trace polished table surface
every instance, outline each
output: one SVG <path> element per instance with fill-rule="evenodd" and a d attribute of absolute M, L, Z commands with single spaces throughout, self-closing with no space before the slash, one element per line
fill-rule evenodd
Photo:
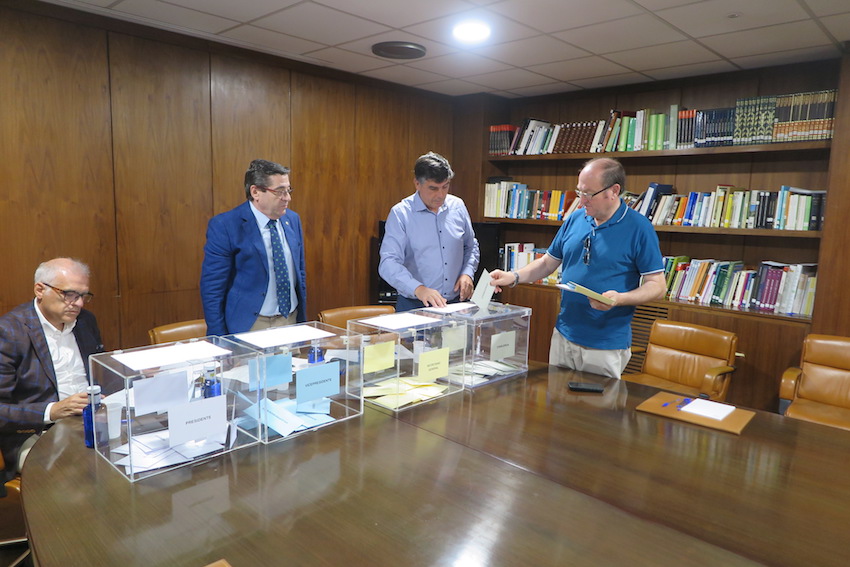
<path fill-rule="evenodd" d="M 844 464 L 850 452 L 850 433 L 759 411 L 740 437 L 635 411 L 634 407 L 657 391 L 638 385 L 543 366 L 519 378 L 451 396 L 392 415 L 367 407 L 364 416 L 270 445 L 246 448 L 197 464 L 131 483 L 83 444 L 81 424 L 68 419 L 51 428 L 30 452 L 23 476 L 23 500 L 34 554 L 41 567 L 84 565 L 202 566 L 224 558 L 234 567 L 276 565 L 337 565 L 473 566 L 494 565 L 846 565 L 850 541 L 850 477 Z M 595 380 L 606 384 L 605 394 L 573 394 L 567 388 L 568 380 Z"/>

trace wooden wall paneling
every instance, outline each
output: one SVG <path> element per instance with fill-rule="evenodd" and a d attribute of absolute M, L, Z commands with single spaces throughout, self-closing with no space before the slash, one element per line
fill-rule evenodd
<path fill-rule="evenodd" d="M 482 220 L 484 205 L 484 196 L 482 182 L 489 177 L 503 174 L 496 167 L 485 161 L 483 156 L 487 156 L 489 152 L 489 136 L 482 136 L 481 132 L 489 132 L 489 125 L 507 123 L 507 104 L 503 99 L 490 95 L 479 94 L 462 97 L 452 101 L 453 125 L 453 168 L 456 174 L 452 184 L 452 192 L 463 199 L 474 222 Z"/>
<path fill-rule="evenodd" d="M 812 332 L 850 336 L 850 296 L 847 292 L 847 283 L 850 272 L 850 256 L 847 252 L 847 220 L 850 216 L 850 124 L 850 56 L 845 55 L 841 63 L 839 97 L 836 107 L 829 173 L 829 184 L 826 213 L 820 251 L 821 262 L 819 266 L 817 288 L 812 325 Z"/>
<path fill-rule="evenodd" d="M 651 182 L 673 184 L 675 190 L 679 193 L 685 193 L 690 189 L 686 187 L 680 187 L 678 182 L 676 165 L 668 160 L 637 160 L 621 159 L 626 175 L 626 186 L 625 190 L 637 194 L 644 192 Z"/>
<path fill-rule="evenodd" d="M 348 301 L 341 297 L 331 298 L 336 301 L 328 307 L 338 307 L 353 304 L 369 304 L 376 300 L 378 285 L 378 221 L 386 219 L 391 207 L 414 191 L 412 168 L 415 161 L 409 155 L 408 140 L 412 133 L 407 118 L 411 108 L 409 99 L 393 91 L 368 87 L 358 87 L 356 98 L 356 124 L 354 132 L 355 159 L 352 174 L 352 191 L 356 191 L 356 205 L 359 213 L 351 219 L 350 238 L 366 244 L 353 250 L 362 277 L 353 278 L 351 283 L 353 295 Z"/>
<path fill-rule="evenodd" d="M 784 185 L 814 190 L 826 190 L 828 186 L 829 156 L 829 151 L 801 152 L 799 156 L 794 156 L 758 153 L 753 156 L 750 189 L 777 191 Z"/>
<path fill-rule="evenodd" d="M 758 79 L 759 88 L 757 95 L 786 94 L 836 88 L 838 84 L 837 79 L 841 62 L 840 58 L 763 68 L 752 71 L 748 75 Z"/>
<path fill-rule="evenodd" d="M 616 103 L 612 108 L 635 111 L 646 108 L 650 109 L 655 113 L 669 113 L 670 105 L 675 104 L 680 104 L 682 93 L 680 88 L 659 87 L 659 85 L 650 83 L 616 90 Z"/>
<path fill-rule="evenodd" d="M 122 344 L 127 346 L 147 343 L 147 329 L 167 321 L 157 319 L 159 313 L 186 313 L 190 319 L 201 315 L 198 287 L 206 224 L 210 215 L 212 178 L 210 120 L 210 72 L 208 55 L 202 52 L 137 38 L 110 33 L 110 71 L 112 86 L 113 134 L 115 154 L 116 214 L 118 226 L 119 277 L 122 300 Z M 162 303 L 162 309 L 150 310 L 150 303 Z"/>
<path fill-rule="evenodd" d="M 528 307 L 532 309 L 532 323 L 529 333 L 529 360 L 547 363 L 549 359 L 549 348 L 553 331 L 560 307 L 560 290 L 550 286 L 522 284 L 516 287 L 504 289 L 501 294 L 502 303 Z"/>
<path fill-rule="evenodd" d="M 554 122 L 560 121 L 561 104 L 558 98 L 549 97 L 545 98 L 537 98 L 522 100 L 515 100 L 511 110 L 511 122 L 519 126 L 521 126 L 526 118 L 532 118 Z"/>
<path fill-rule="evenodd" d="M 454 152 L 454 119 L 452 101 L 447 97 L 440 97 L 424 94 L 400 94 L 410 98 L 410 110 L 408 117 L 410 135 L 408 139 L 408 154 L 409 160 L 408 170 L 412 179 L 413 164 L 419 156 L 430 151 L 434 151 L 446 157 L 452 164 L 453 169 L 463 169 L 455 166 L 463 162 L 455 159 Z M 466 194 L 466 183 L 463 182 L 459 195 L 465 200 L 470 196 Z M 453 191 L 457 192 L 455 187 Z"/>
<path fill-rule="evenodd" d="M 782 372 L 787 368 L 799 364 L 803 340 L 809 331 L 810 326 L 808 322 L 766 317 L 754 314 L 702 309 L 680 304 L 669 304 L 669 319 L 703 325 L 735 332 L 739 341 L 737 350 L 745 355 L 737 359 L 727 401 L 731 404 L 777 412 L 779 387 Z"/>
<path fill-rule="evenodd" d="M 716 159 L 711 159 L 707 156 L 684 157 L 677 160 L 674 185 L 678 193 L 686 194 L 690 191 L 714 191 L 719 184 L 726 184 L 741 187 L 750 188 L 751 172 L 752 168 L 750 159 L 746 156 L 742 157 L 737 155 L 727 159 L 716 155 Z"/>
<path fill-rule="evenodd" d="M 352 305 L 364 298 L 355 295 L 349 280 L 368 279 L 368 266 L 358 260 L 358 255 L 368 248 L 370 242 L 353 238 L 354 219 L 360 214 L 359 193 L 370 188 L 355 186 L 356 157 L 355 138 L 356 87 L 352 84 L 293 72 L 291 101 L 293 182 L 297 178 L 298 193 L 294 195 L 291 207 L 301 215 L 305 240 L 308 293 L 307 304 L 307 320 L 316 320 L 318 311 L 343 304 Z"/>
<path fill-rule="evenodd" d="M 580 121 L 605 120 L 610 116 L 610 111 L 616 107 L 616 95 L 612 93 L 596 96 L 580 96 L 568 97 L 559 103 L 558 108 L 558 122 L 564 122 L 566 123 Z"/>
<path fill-rule="evenodd" d="M 246 59 L 212 54 L 211 59 L 212 206 L 210 216 L 229 210 L 245 201 L 244 175 L 252 159 L 267 159 L 291 168 L 290 70 Z M 293 208 L 303 196 L 299 194 L 298 171 L 293 170 L 290 177 L 294 190 Z"/>
<path fill-rule="evenodd" d="M 106 34 L 96 29 L 0 8 L 0 77 L 0 179 L 4 180 L 0 200 L 0 224 L 2 228 L 5 272 L 0 290 L 0 308 L 3 312 L 33 298 L 33 274 L 39 263 L 56 256 L 73 256 L 89 264 L 92 271 L 91 288 L 98 298 L 88 306 L 97 316 L 107 347 L 118 347 L 119 321 L 116 299 L 118 295 L 109 103 Z"/>
<path fill-rule="evenodd" d="M 680 109 L 706 109 L 728 107 L 734 107 L 738 98 L 751 97 L 759 94 L 759 76 L 752 73 L 735 72 L 730 74 L 701 76 L 684 80 L 681 86 L 681 94 Z"/>

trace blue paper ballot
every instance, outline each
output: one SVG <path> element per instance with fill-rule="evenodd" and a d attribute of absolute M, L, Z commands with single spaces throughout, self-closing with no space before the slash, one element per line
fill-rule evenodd
<path fill-rule="evenodd" d="M 271 388 L 290 383 L 292 378 L 292 354 L 279 354 L 273 356 L 265 357 L 266 375 L 266 388 Z"/>
<path fill-rule="evenodd" d="M 327 397 L 338 395 L 340 390 L 340 361 L 332 361 L 324 364 L 315 364 L 299 370 L 296 374 L 296 397 L 299 404 Z"/>

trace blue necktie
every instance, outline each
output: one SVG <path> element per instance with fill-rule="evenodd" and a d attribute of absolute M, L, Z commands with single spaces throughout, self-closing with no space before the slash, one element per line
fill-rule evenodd
<path fill-rule="evenodd" d="M 289 316 L 291 309 L 291 293 L 290 282 L 286 260 L 281 239 L 276 226 L 277 220 L 271 220 L 266 224 L 270 231 L 273 264 L 278 302 L 279 310 L 280 314 L 285 317 Z"/>

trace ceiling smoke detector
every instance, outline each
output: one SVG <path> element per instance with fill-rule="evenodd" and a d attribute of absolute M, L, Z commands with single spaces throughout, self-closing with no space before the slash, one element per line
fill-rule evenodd
<path fill-rule="evenodd" d="M 372 53 L 378 56 L 391 59 L 415 59 L 423 57 L 426 53 L 425 47 L 417 43 L 402 41 L 387 41 L 378 43 L 372 45 Z"/>

